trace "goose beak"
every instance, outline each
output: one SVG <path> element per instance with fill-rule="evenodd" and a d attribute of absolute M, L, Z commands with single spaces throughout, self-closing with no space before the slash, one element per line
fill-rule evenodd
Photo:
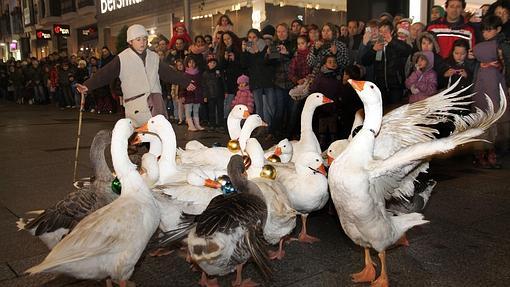
<path fill-rule="evenodd" d="M 145 122 L 142 126 L 138 127 L 135 131 L 139 133 L 142 132 L 146 132 L 150 131 L 148 129 L 148 124 L 146 123 Z"/>
<path fill-rule="evenodd" d="M 325 168 L 324 164 L 321 164 L 318 169 L 319 172 L 325 176 L 327 176 L 326 168 Z"/>
<path fill-rule="evenodd" d="M 137 145 L 141 143 L 142 141 L 139 135 L 138 134 L 130 141 L 130 145 Z"/>
<path fill-rule="evenodd" d="M 362 91 L 364 87 L 365 81 L 357 81 L 349 79 L 348 81 L 351 86 L 357 91 L 360 92 Z"/>
<path fill-rule="evenodd" d="M 266 127 L 269 125 L 265 122 L 263 120 L 260 126 L 265 127 Z"/>
<path fill-rule="evenodd" d="M 218 182 L 214 180 L 208 179 L 206 179 L 204 183 L 204 186 L 211 188 L 212 188 L 216 189 L 221 188 L 221 184 Z"/>
<path fill-rule="evenodd" d="M 243 115 L 243 119 L 245 119 L 249 117 L 250 115 L 249 111 L 244 111 Z"/>
<path fill-rule="evenodd" d="M 274 152 L 274 155 L 280 156 L 282 153 L 281 148 L 279 147 L 277 147 Z"/>
<path fill-rule="evenodd" d="M 327 158 L 327 164 L 330 166 L 334 160 L 334 158 L 328 155 Z"/>
<path fill-rule="evenodd" d="M 329 103 L 333 103 L 334 101 L 329 98 L 325 96 L 323 96 L 323 100 L 322 103 L 325 104 Z"/>

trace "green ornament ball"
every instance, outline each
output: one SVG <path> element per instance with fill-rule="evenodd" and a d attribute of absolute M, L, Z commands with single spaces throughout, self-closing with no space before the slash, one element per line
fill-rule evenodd
<path fill-rule="evenodd" d="M 120 180 L 116 177 L 115 178 L 112 182 L 111 187 L 113 192 L 119 195 L 121 194 L 121 184 Z"/>

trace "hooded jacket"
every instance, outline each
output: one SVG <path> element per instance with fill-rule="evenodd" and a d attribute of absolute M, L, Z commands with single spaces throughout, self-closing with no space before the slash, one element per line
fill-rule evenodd
<path fill-rule="evenodd" d="M 413 103 L 425 99 L 430 96 L 434 95 L 437 91 L 437 75 L 433 68 L 434 64 L 434 54 L 428 50 L 423 52 L 417 52 L 413 57 L 413 63 L 417 64 L 417 61 L 420 56 L 424 56 L 427 60 L 427 66 L 424 71 L 418 70 L 414 71 L 407 79 L 405 82 L 406 87 L 412 92 L 409 98 L 409 103 Z"/>

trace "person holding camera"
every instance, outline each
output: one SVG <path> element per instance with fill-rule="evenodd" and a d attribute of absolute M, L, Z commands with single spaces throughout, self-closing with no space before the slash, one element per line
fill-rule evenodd
<path fill-rule="evenodd" d="M 348 52 L 346 45 L 339 40 L 336 36 L 338 33 L 334 24 L 326 23 L 322 28 L 321 32 L 321 36 L 319 40 L 314 42 L 314 45 L 307 57 L 307 62 L 314 72 L 316 72 L 320 69 L 325 57 L 329 55 L 334 55 L 340 72 L 342 73 L 344 68 L 348 64 L 349 60 Z"/>
<path fill-rule="evenodd" d="M 228 116 L 231 110 L 231 104 L 237 90 L 237 79 L 243 72 L 241 65 L 241 49 L 242 43 L 238 36 L 234 33 L 230 31 L 226 31 L 221 36 L 221 40 L 218 46 L 216 57 L 218 60 L 218 68 L 223 71 L 224 78 L 226 85 L 224 105 L 224 119 Z"/>
<path fill-rule="evenodd" d="M 397 104 L 401 99 L 403 95 L 403 85 L 405 78 L 404 71 L 405 61 L 411 53 L 412 47 L 406 43 L 392 36 L 393 28 L 393 24 L 389 21 L 382 21 L 379 25 L 379 37 L 373 42 L 369 44 L 370 49 L 365 52 L 361 59 L 362 64 L 365 66 L 373 65 L 373 75 L 375 83 L 380 89 L 382 94 L 383 104 L 385 105 Z"/>

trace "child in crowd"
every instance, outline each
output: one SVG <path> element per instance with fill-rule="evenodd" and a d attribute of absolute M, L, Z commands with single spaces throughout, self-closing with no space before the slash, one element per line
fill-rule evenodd
<path fill-rule="evenodd" d="M 171 92 L 170 92 L 172 99 L 174 111 L 174 118 L 178 121 L 178 125 L 182 125 L 184 122 L 184 98 L 183 94 L 180 93 L 180 89 L 179 85 L 175 84 L 174 84 L 172 85 L 171 86 Z M 182 60 L 178 58 L 175 62 L 175 69 L 180 72 L 184 73 L 184 64 Z"/>
<path fill-rule="evenodd" d="M 339 72 L 338 66 L 335 55 L 328 55 L 324 57 L 322 66 L 319 73 L 310 86 L 310 93 L 319 92 L 325 95 L 329 98 L 334 101 L 334 104 L 327 104 L 319 107 L 316 112 L 318 121 L 319 142 L 322 150 L 326 149 L 330 143 L 336 140 L 338 136 L 338 106 L 342 105 L 339 102 L 342 82 L 341 80 L 342 76 Z"/>
<path fill-rule="evenodd" d="M 70 69 L 68 62 L 63 62 L 58 74 L 58 82 L 61 101 L 60 102 L 60 107 L 71 108 L 75 108 L 75 102 L 73 93 L 71 87 L 71 83 L 69 80 L 69 76 L 72 75 L 72 71 Z"/>
<path fill-rule="evenodd" d="M 224 97 L 225 85 L 221 71 L 217 67 L 217 60 L 214 58 L 209 58 L 207 64 L 207 69 L 202 76 L 204 96 L 204 100 L 206 99 L 208 103 L 209 115 L 209 126 L 213 129 L 221 129 L 224 124 Z"/>
<path fill-rule="evenodd" d="M 500 61 L 500 51 L 498 45 L 498 35 L 502 28 L 502 23 L 500 18 L 496 16 L 487 16 L 482 21 L 481 28 L 484 41 L 477 44 L 473 50 L 474 55 L 480 64 L 476 77 L 475 87 L 474 106 L 486 111 L 488 107 L 485 97 L 486 93 L 494 103 L 495 109 L 499 109 L 499 86 L 501 85 L 506 94 L 507 92 L 506 83 L 502 72 L 503 68 Z M 483 168 L 500 168 L 500 164 L 498 163 L 494 144 L 485 143 L 475 155 L 475 164 Z M 508 140 L 508 128 L 509 114 L 508 109 L 501 119 L 486 132 L 486 139 L 493 143 L 496 142 L 496 134 L 500 140 Z"/>
<path fill-rule="evenodd" d="M 448 88 L 449 87 L 460 80 L 460 81 L 454 90 L 456 91 L 461 90 L 467 87 L 473 83 L 474 62 L 466 58 L 468 54 L 469 48 L 469 42 L 464 39 L 457 39 L 454 43 L 451 53 L 449 57 L 446 62 L 447 71 L 443 75 Z M 470 89 L 463 93 L 464 96 L 470 93 Z"/>
<path fill-rule="evenodd" d="M 410 90 L 411 94 L 409 98 L 409 103 L 413 103 L 424 99 L 435 94 L 437 90 L 437 73 L 433 70 L 434 56 L 431 51 L 423 51 L 421 52 L 417 52 L 414 56 L 413 62 L 415 65 L 415 71 L 407 78 L 405 82 L 406 88 Z"/>
<path fill-rule="evenodd" d="M 254 99 L 249 87 L 249 77 L 245 75 L 242 75 L 238 77 L 237 82 L 238 86 L 238 90 L 231 104 L 231 107 L 234 107 L 235 105 L 242 104 L 247 106 L 250 113 L 250 114 L 253 113 L 254 109 Z"/>
<path fill-rule="evenodd" d="M 194 82 L 196 87 L 195 91 L 187 91 L 185 87 L 178 87 L 182 91 L 180 92 L 184 97 L 184 103 L 186 119 L 189 131 L 205 130 L 200 124 L 199 113 L 200 105 L 203 101 L 202 93 L 201 88 L 201 76 L 198 69 L 197 65 L 195 61 L 192 57 L 186 57 L 184 64 L 185 64 L 185 76 Z"/>

